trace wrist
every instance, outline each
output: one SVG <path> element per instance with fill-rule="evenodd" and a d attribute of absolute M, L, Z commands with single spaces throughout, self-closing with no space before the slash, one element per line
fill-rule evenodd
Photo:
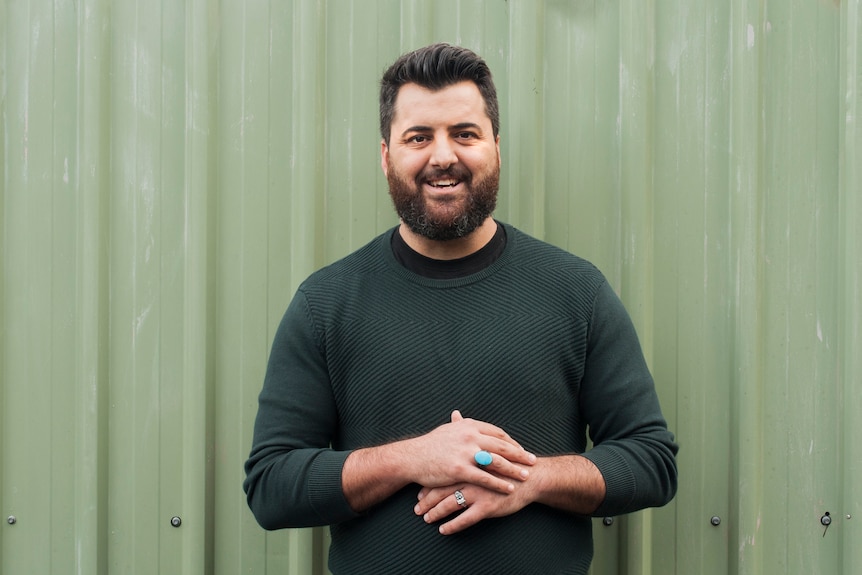
<path fill-rule="evenodd" d="M 604 499 L 606 487 L 602 474 L 591 461 L 579 455 L 563 455 L 565 456 L 539 457 L 531 470 L 530 479 L 525 483 L 530 484 L 529 500 L 535 502 L 581 514 L 588 515 L 597 509 Z"/>
<path fill-rule="evenodd" d="M 390 496 L 411 482 L 407 466 L 403 465 L 404 457 L 407 451 L 399 441 L 395 443 L 355 450 L 346 458 L 342 471 L 342 489 L 346 499 L 354 511 L 361 512 Z"/>

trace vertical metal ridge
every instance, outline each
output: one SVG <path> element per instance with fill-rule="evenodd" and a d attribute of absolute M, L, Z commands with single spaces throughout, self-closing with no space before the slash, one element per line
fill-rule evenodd
<path fill-rule="evenodd" d="M 763 20 L 758 3 L 750 0 L 731 1 L 731 135 L 730 139 L 731 201 L 730 219 L 733 260 L 733 350 L 734 380 L 732 384 L 732 417 L 735 424 L 731 429 L 730 491 L 735 520 L 731 523 L 728 565 L 731 573 L 740 575 L 763 573 L 762 546 L 757 546 L 761 520 L 762 481 L 761 472 L 763 430 L 760 420 L 763 401 L 761 384 L 763 355 L 762 347 L 761 300 L 761 237 L 762 215 L 760 193 L 762 178 L 761 86 L 758 79 L 762 68 L 761 43 L 757 41 L 756 29 Z"/>
<path fill-rule="evenodd" d="M 544 168 L 547 161 L 542 126 L 545 92 L 545 66 L 541 56 L 542 50 L 541 41 L 545 24 L 545 0 L 534 4 L 512 3 L 510 10 L 509 45 L 507 67 L 508 83 L 501 85 L 501 114 L 505 114 L 501 120 L 502 142 L 507 140 L 512 144 L 503 155 L 504 174 L 503 181 L 510 192 L 505 196 L 508 218 L 519 222 L 526 232 L 542 236 L 545 229 L 545 211 Z M 515 145 L 521 141 L 531 141 L 531 146 Z"/>
<path fill-rule="evenodd" d="M 7 248 L 8 250 L 6 204 L 8 200 L 8 187 L 7 164 L 8 159 L 7 141 L 9 130 L 6 119 L 7 83 L 8 70 L 6 68 L 8 45 L 7 19 L 8 9 L 6 2 L 0 5 L 0 64 L 0 114 L 0 483 L 5 484 L 0 486 L 0 522 L 7 517 L 14 517 L 8 509 L 6 499 L 5 485 L 7 476 L 6 468 L 7 452 L 3 439 L 9 433 L 6 422 L 7 403 L 7 389 L 11 384 L 7 367 L 9 363 L 7 348 L 6 324 L 6 307 L 9 300 L 7 282 Z M 7 539 L 0 530 L 0 563 L 2 563 Z"/>
<path fill-rule="evenodd" d="M 183 221 L 183 245 L 184 249 L 183 292 L 182 425 L 182 490 L 183 542 L 180 572 L 188 575 L 214 572 L 215 565 L 214 532 L 213 411 L 214 375 L 210 358 L 213 350 L 211 339 L 214 326 L 212 315 L 214 297 L 211 260 L 213 243 L 212 218 L 215 183 L 212 178 L 214 129 L 212 100 L 215 94 L 212 69 L 210 32 L 212 3 L 208 0 L 185 0 L 184 5 L 184 56 L 185 65 L 183 88 L 184 157 L 183 202 L 185 209 Z"/>
<path fill-rule="evenodd" d="M 620 50 L 618 66 L 619 84 L 619 186 L 622 193 L 620 206 L 619 251 L 620 278 L 614 287 L 624 301 L 639 334 L 648 365 L 654 365 L 654 305 L 653 270 L 655 266 L 653 145 L 656 137 L 653 123 L 655 104 L 654 70 L 655 30 L 655 5 L 653 1 L 624 3 L 620 9 Z M 624 572 L 633 575 L 638 573 L 648 575 L 652 573 L 652 512 L 646 511 L 627 517 L 621 543 L 624 557 Z"/>
<path fill-rule="evenodd" d="M 76 230 L 76 316 L 79 328 L 75 345 L 78 361 L 76 379 L 75 480 L 75 574 L 107 575 L 108 453 L 107 439 L 108 389 L 107 357 L 108 341 L 108 269 L 106 217 L 108 203 L 109 151 L 106 107 L 109 99 L 106 79 L 110 68 L 107 27 L 110 11 L 103 1 L 89 0 L 81 4 L 77 16 L 77 55 L 76 126 L 77 152 L 73 166 L 75 192 L 77 197 Z"/>
<path fill-rule="evenodd" d="M 862 410 L 862 395 L 860 391 L 860 379 L 862 372 L 862 357 L 859 352 L 862 347 L 862 249 L 862 233 L 859 229 L 862 213 L 860 165 L 862 165 L 862 79 L 859 72 L 862 65 L 862 3 L 858 0 L 846 0 L 840 4 L 841 15 L 840 76 L 838 106 L 840 171 L 839 178 L 841 243 L 839 247 L 840 259 L 839 265 L 842 290 L 840 298 L 842 309 L 840 359 L 842 416 L 841 433 L 841 468 L 835 471 L 841 475 L 842 492 L 840 496 L 841 510 L 834 512 L 841 539 L 840 573 L 862 572 L 862 549 L 859 545 L 862 515 L 862 490 L 859 479 L 862 469 L 862 428 L 859 415 Z"/>

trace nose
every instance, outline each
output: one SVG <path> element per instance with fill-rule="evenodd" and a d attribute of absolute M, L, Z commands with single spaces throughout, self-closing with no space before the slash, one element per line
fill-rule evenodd
<path fill-rule="evenodd" d="M 452 142 L 447 138 L 435 138 L 431 152 L 430 163 L 433 166 L 442 169 L 446 169 L 459 161 Z"/>

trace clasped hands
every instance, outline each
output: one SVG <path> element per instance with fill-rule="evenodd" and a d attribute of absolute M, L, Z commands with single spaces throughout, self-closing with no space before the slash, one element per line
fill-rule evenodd
<path fill-rule="evenodd" d="M 516 512 L 531 502 L 530 490 L 525 488 L 532 467 L 536 461 L 536 456 L 526 451 L 502 429 L 489 423 L 466 419 L 457 410 L 452 413 L 451 422 L 415 440 L 428 442 L 423 447 L 423 464 L 417 471 L 422 485 L 414 511 L 428 523 L 436 523 L 456 515 L 439 525 L 439 533 L 447 535 L 461 531 L 487 518 L 505 516 Z M 487 466 L 481 467 L 474 462 L 473 456 L 480 449 L 492 454 L 494 460 Z M 456 489 L 462 493 L 467 503 L 460 506 L 454 495 Z"/>

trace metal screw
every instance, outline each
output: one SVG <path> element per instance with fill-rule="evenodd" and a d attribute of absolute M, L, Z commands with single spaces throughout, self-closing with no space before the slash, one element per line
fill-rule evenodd
<path fill-rule="evenodd" d="M 17 518 L 13 515 L 11 515 L 7 518 L 7 522 L 9 525 L 13 525 L 17 523 Z"/>
<path fill-rule="evenodd" d="M 826 512 L 820 519 L 821 526 L 822 525 L 828 527 L 831 523 L 832 522 L 831 517 L 829 512 Z"/>
<path fill-rule="evenodd" d="M 718 516 L 712 516 L 710 520 L 711 525 L 714 526 L 719 526 L 721 523 L 721 518 Z"/>
<path fill-rule="evenodd" d="M 614 518 L 612 517 L 604 517 L 602 521 L 603 525 L 606 526 L 612 526 L 614 523 Z"/>
<path fill-rule="evenodd" d="M 177 528 L 181 526 L 182 522 L 181 518 L 179 516 L 175 516 L 171 518 L 170 522 L 173 527 Z"/>

